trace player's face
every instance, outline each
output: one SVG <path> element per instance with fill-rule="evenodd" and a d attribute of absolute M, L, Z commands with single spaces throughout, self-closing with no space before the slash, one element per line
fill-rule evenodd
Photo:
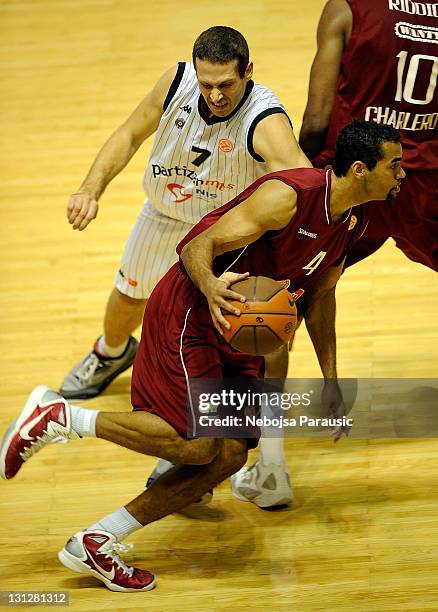
<path fill-rule="evenodd" d="M 402 149 L 400 143 L 386 142 L 382 144 L 382 150 L 384 156 L 376 165 L 369 175 L 369 185 L 376 194 L 375 199 L 385 199 L 390 200 L 395 198 L 400 190 L 401 183 L 406 175 L 401 165 L 402 155 Z"/>
<path fill-rule="evenodd" d="M 196 59 L 196 71 L 200 90 L 211 114 L 221 118 L 225 117 L 231 113 L 243 98 L 248 80 L 252 77 L 252 63 L 248 64 L 244 77 L 240 77 L 237 67 L 237 60 L 233 60 L 225 64 L 212 63 L 205 60 Z"/>

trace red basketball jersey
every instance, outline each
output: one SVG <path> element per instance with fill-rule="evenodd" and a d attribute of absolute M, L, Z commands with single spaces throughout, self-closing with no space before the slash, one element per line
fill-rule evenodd
<path fill-rule="evenodd" d="M 265 276 L 278 280 L 290 280 L 290 291 L 301 289 L 305 290 L 317 276 L 336 263 L 341 261 L 349 247 L 363 234 L 366 226 L 364 207 L 347 210 L 340 222 L 332 223 L 330 212 L 331 166 L 324 169 L 304 168 L 274 172 L 259 179 L 233 200 L 205 216 L 185 237 L 177 246 L 177 253 L 180 254 L 183 246 L 196 236 L 216 222 L 222 215 L 245 200 L 265 181 L 273 178 L 278 179 L 291 186 L 297 192 L 297 211 L 288 225 L 280 231 L 268 232 L 255 242 L 240 250 L 225 253 L 215 259 L 214 269 L 217 276 L 227 270 L 238 272 L 248 272 L 255 276 Z"/>
<path fill-rule="evenodd" d="M 438 60 L 437 54 L 438 36 L 438 3 L 413 0 L 347 0 L 353 15 L 353 25 L 350 39 L 343 55 L 341 71 L 325 146 L 321 153 L 323 159 L 318 158 L 314 163 L 321 167 L 333 159 L 335 142 L 340 129 L 355 118 L 369 120 L 390 125 L 399 130 L 404 151 L 403 168 L 421 170 L 438 169 L 438 142 L 437 133 L 438 113 L 437 90 Z"/>

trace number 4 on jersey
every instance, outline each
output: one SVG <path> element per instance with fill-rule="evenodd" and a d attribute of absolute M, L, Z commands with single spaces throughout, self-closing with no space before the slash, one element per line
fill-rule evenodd
<path fill-rule="evenodd" d="M 322 251 L 316 255 L 307 265 L 303 266 L 302 270 L 303 269 L 309 271 L 305 275 L 309 275 L 313 273 L 316 268 L 320 265 L 324 258 L 327 253 L 328 252 Z"/>

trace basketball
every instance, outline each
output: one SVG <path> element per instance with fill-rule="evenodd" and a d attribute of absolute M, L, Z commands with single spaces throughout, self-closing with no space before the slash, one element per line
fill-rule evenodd
<path fill-rule="evenodd" d="M 232 285 L 232 290 L 246 296 L 246 303 L 230 300 L 228 301 L 241 311 L 240 317 L 229 313 L 223 314 L 232 327 L 228 330 L 224 328 L 224 337 L 237 351 L 252 355 L 266 355 L 278 349 L 292 338 L 297 325 L 297 312 L 295 304 L 289 293 L 280 282 L 261 276 L 253 276 Z"/>

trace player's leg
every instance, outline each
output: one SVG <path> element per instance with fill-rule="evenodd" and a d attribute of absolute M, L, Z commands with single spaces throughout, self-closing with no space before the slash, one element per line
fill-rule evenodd
<path fill-rule="evenodd" d="M 242 500 L 242 496 L 249 495 L 248 500 L 253 501 L 256 497 L 258 505 L 265 507 L 287 504 L 291 502 L 293 497 L 284 452 L 284 442 L 281 429 L 266 428 L 260 441 L 260 456 L 256 465 L 243 469 L 241 474 L 233 478 L 232 483 L 233 492 L 237 498 Z M 265 377 L 282 381 L 287 377 L 289 353 L 286 345 L 279 350 L 266 356 L 265 357 Z M 164 459 L 159 459 L 154 469 L 147 479 L 147 487 L 164 474 L 175 466 Z M 199 503 L 206 504 L 211 501 L 213 493 L 209 492 L 199 499 Z M 267 479 L 270 483 L 274 482 L 275 486 L 266 491 L 266 495 L 262 496 L 263 484 Z M 249 474 L 256 490 L 249 491 L 248 482 Z M 245 480 L 241 493 L 239 493 L 238 484 L 241 479 Z M 259 465 L 263 473 L 259 479 L 256 475 Z M 262 413 L 266 410 L 266 406 L 262 407 Z"/>
<path fill-rule="evenodd" d="M 284 487 L 291 489 L 288 485 L 287 469 L 284 452 L 284 445 L 283 430 L 278 428 L 272 431 L 272 428 L 267 428 L 266 431 L 262 431 L 262 437 L 260 441 L 260 454 L 259 461 L 265 466 L 272 466 L 273 470 L 277 473 L 277 482 L 283 482 Z M 284 382 L 287 377 L 289 361 L 289 353 L 288 346 L 284 345 L 279 351 L 265 356 L 265 378 L 274 379 L 280 381 L 278 392 L 283 392 Z M 268 406 L 262 406 L 262 414 L 267 410 Z M 292 492 L 290 491 L 290 501 L 292 501 Z"/>
<path fill-rule="evenodd" d="M 57 393 L 44 386 L 39 386 L 32 391 L 22 411 L 6 432 L 0 446 L 0 475 L 6 479 L 13 478 L 25 462 L 45 446 L 54 442 L 73 440 L 85 437 L 97 437 L 143 454 L 162 457 L 175 463 L 200 464 L 208 463 L 218 452 L 218 442 L 211 439 L 186 440 L 167 422 L 156 415 L 145 411 L 130 413 L 115 413 L 91 410 L 78 406 L 72 406 Z"/>
<path fill-rule="evenodd" d="M 231 478 L 231 483 L 233 494 L 238 500 L 251 502 L 262 508 L 272 507 L 289 504 L 293 501 L 293 493 L 284 451 L 284 433 L 282 428 L 265 426 L 261 428 L 261 437 L 259 443 L 260 454 L 256 462 L 250 466 L 244 467 Z M 278 383 L 278 394 L 283 391 L 284 381 L 287 377 L 289 358 L 289 353 L 293 346 L 294 336 L 289 345 L 276 352 L 265 357 L 265 378 L 275 379 Z M 272 414 L 268 404 L 262 401 L 261 414 L 269 418 L 279 416 Z M 303 317 L 299 314 L 297 327 L 299 327 Z"/>
<path fill-rule="evenodd" d="M 202 466 L 184 465 L 178 466 L 167 472 L 148 489 L 119 510 L 101 519 L 86 529 L 75 534 L 60 552 L 58 557 L 65 566 L 73 571 L 91 574 L 103 582 L 110 589 L 116 591 L 147 591 L 155 585 L 155 578 L 149 571 L 126 566 L 117 553 L 128 549 L 119 542 L 123 538 L 149 524 L 185 507 L 227 478 L 245 463 L 247 456 L 247 440 L 222 440 L 216 457 L 209 464 Z"/>
<path fill-rule="evenodd" d="M 285 380 L 287 377 L 289 358 L 289 353 L 287 345 L 283 345 L 280 349 L 265 356 L 265 378 L 278 379 Z"/>
<path fill-rule="evenodd" d="M 241 501 L 249 501 L 263 508 L 287 504 L 292 502 L 293 496 L 287 466 L 285 460 L 283 430 L 266 426 L 261 428 L 261 436 L 259 445 L 260 451 L 259 457 L 256 462 L 248 467 L 244 467 L 231 477 L 232 494 Z M 284 381 L 287 376 L 289 353 L 286 344 L 280 350 L 265 356 L 265 378 L 275 379 L 278 383 L 278 392 L 282 393 Z M 263 401 L 261 407 L 261 416 L 268 418 L 273 418 L 268 404 Z"/>
<path fill-rule="evenodd" d="M 68 399 L 87 399 L 100 394 L 110 383 L 113 379 L 132 365 L 138 344 L 131 334 L 141 323 L 147 300 L 156 284 L 177 259 L 175 248 L 176 244 L 189 230 L 191 226 L 159 214 L 147 200 L 126 243 L 120 268 L 115 278 L 115 286 L 108 299 L 104 320 L 104 333 L 96 341 L 92 351 L 68 373 L 61 386 L 61 394 Z"/>
<path fill-rule="evenodd" d="M 224 439 L 216 442 L 220 445 L 215 458 L 209 463 L 205 465 L 180 465 L 167 472 L 149 488 L 126 506 L 129 512 L 143 525 L 147 524 L 179 510 L 196 500 L 209 490 L 215 487 L 244 465 L 247 458 L 247 439 Z"/>
<path fill-rule="evenodd" d="M 108 299 L 104 319 L 104 333 L 99 342 L 98 347 L 101 351 L 101 354 L 117 358 L 120 354 L 120 347 L 122 347 L 122 352 L 126 347 L 129 336 L 140 326 L 143 319 L 145 307 L 147 303 L 147 299 L 140 299 L 131 297 L 122 293 L 115 286 Z"/>
<path fill-rule="evenodd" d="M 177 466 L 177 464 L 168 460 L 159 458 L 153 470 L 148 474 L 145 485 L 145 489 L 150 488 L 154 482 L 158 479 L 164 474 L 173 468 Z M 210 504 L 213 498 L 213 490 L 209 490 L 200 498 L 196 500 L 196 506 L 205 505 Z"/>
<path fill-rule="evenodd" d="M 142 454 L 161 457 L 166 460 L 176 464 L 204 464 L 208 462 L 217 454 L 219 446 L 219 440 L 203 438 L 188 440 L 183 437 L 168 423 L 157 415 L 142 411 L 137 411 L 132 413 L 115 413 L 99 412 L 96 421 L 96 437 L 103 439 Z"/>

